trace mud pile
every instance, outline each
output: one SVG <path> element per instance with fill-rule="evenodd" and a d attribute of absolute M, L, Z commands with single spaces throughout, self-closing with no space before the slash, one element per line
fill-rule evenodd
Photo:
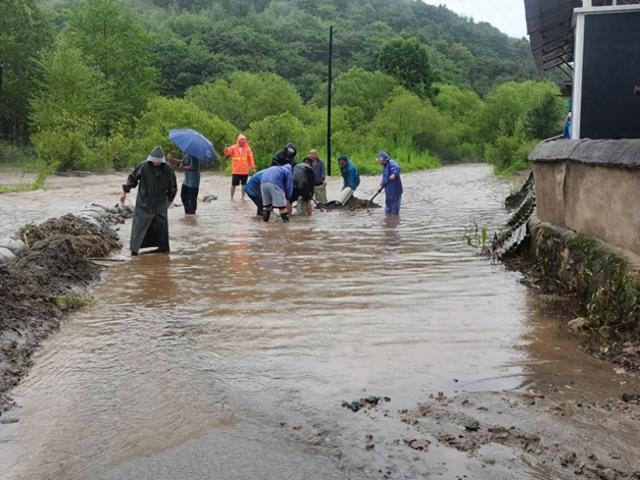
<path fill-rule="evenodd" d="M 380 204 L 366 200 L 360 199 L 353 196 L 343 205 L 337 201 L 331 201 L 320 205 L 321 208 L 327 210 L 354 210 L 376 208 L 381 208 Z"/>
<path fill-rule="evenodd" d="M 22 248 L 16 249 L 15 255 L 0 266 L 0 410 L 4 410 L 10 402 L 5 393 L 17 384 L 31 363 L 30 358 L 41 341 L 59 328 L 62 313 L 83 303 L 82 298 L 87 296 L 89 287 L 100 278 L 101 268 L 89 260 L 94 257 L 103 257 L 121 246 L 111 225 L 124 220 L 126 213 L 118 215 L 94 206 L 95 215 L 86 217 L 70 215 L 52 219 L 38 225 L 25 225 L 16 235 L 17 239 L 9 239 Z"/>

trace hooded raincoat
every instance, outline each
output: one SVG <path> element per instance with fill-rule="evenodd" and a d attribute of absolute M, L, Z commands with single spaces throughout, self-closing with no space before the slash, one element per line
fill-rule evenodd
<path fill-rule="evenodd" d="M 293 143 L 288 143 L 283 150 L 280 151 L 275 154 L 272 160 L 272 166 L 283 166 L 289 164 L 292 168 L 295 164 L 295 158 L 297 151 Z M 293 153 L 289 153 L 289 149 L 292 149 Z"/>
<path fill-rule="evenodd" d="M 383 159 L 383 171 L 380 186 L 384 187 L 386 199 L 385 209 L 385 213 L 391 215 L 398 215 L 400 208 L 403 189 L 400 173 L 401 173 L 401 169 L 398 163 L 392 159 L 385 152 L 381 151 L 376 156 Z M 393 180 L 389 179 L 392 175 L 396 176 Z"/>
<path fill-rule="evenodd" d="M 177 185 L 175 173 L 171 166 L 166 163 L 161 163 L 159 167 L 155 167 L 151 161 L 144 161 L 138 165 L 128 177 L 126 182 L 122 187 L 125 193 L 129 193 L 131 189 L 138 187 L 136 202 L 133 219 L 130 243 L 130 251 L 137 253 L 140 248 L 155 247 L 162 251 L 169 251 L 169 236 L 167 207 L 174 199 L 177 193 Z"/>
<path fill-rule="evenodd" d="M 315 173 L 312 167 L 306 163 L 295 164 L 292 171 L 293 179 L 293 184 L 294 186 L 291 201 L 296 201 L 300 196 L 304 201 L 309 201 L 313 198 L 314 194 Z"/>
<path fill-rule="evenodd" d="M 252 175 L 245 187 L 245 192 L 258 208 L 261 209 L 263 206 L 261 194 L 261 187 L 262 177 L 265 171 L 266 170 L 262 170 Z"/>
<path fill-rule="evenodd" d="M 284 192 L 286 199 L 290 201 L 293 194 L 293 179 L 291 166 L 287 164 L 283 166 L 273 166 L 265 170 L 262 176 L 261 185 L 268 184 L 273 184 Z"/>
<path fill-rule="evenodd" d="M 225 147 L 224 154 L 231 158 L 231 173 L 235 175 L 249 175 L 256 167 L 252 150 L 245 136 L 241 134 L 238 136 L 236 144 L 226 148 Z"/>
<path fill-rule="evenodd" d="M 351 160 L 347 158 L 346 161 L 346 165 L 343 167 L 341 167 L 341 173 L 344 181 L 343 185 L 343 189 L 348 187 L 355 191 L 358 187 L 360 183 L 360 178 L 358 169 L 355 165 Z"/>

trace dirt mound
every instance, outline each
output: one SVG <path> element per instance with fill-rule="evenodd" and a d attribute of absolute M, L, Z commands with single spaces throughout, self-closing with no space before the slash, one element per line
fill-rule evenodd
<path fill-rule="evenodd" d="M 121 247 L 116 234 L 109 224 L 115 221 L 106 214 L 102 214 L 84 218 L 72 215 L 51 219 L 39 225 L 28 225 L 22 228 L 18 234 L 29 248 L 23 250 L 5 265 L 0 265 L 0 410 L 4 409 L 11 403 L 6 395 L 7 391 L 17 384 L 31 364 L 31 356 L 42 340 L 58 329 L 63 311 L 81 304 L 81 298 L 87 296 L 89 287 L 100 278 L 101 268 L 88 259 L 95 257 L 104 257 L 112 251 Z"/>
<path fill-rule="evenodd" d="M 110 228 L 106 222 L 102 223 L 96 220 L 86 217 L 80 217 L 70 214 L 68 214 L 62 217 L 50 219 L 39 225 L 30 224 L 23 227 L 18 234 L 20 238 L 24 240 L 27 246 L 33 246 L 36 242 L 57 237 L 99 237 L 112 245 L 111 249 L 120 248 L 121 246 L 117 240 L 117 235 L 114 230 Z"/>
<path fill-rule="evenodd" d="M 328 202 L 319 206 L 323 209 L 330 210 L 354 210 L 376 208 L 381 208 L 381 205 L 374 202 L 369 203 L 369 200 L 363 200 L 352 196 L 345 205 L 335 201 Z"/>

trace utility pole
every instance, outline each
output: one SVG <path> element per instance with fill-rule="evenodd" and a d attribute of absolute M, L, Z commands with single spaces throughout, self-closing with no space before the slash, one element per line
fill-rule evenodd
<path fill-rule="evenodd" d="M 327 144 L 326 149 L 327 153 L 328 173 L 329 177 L 331 174 L 331 167 L 332 163 L 331 154 L 331 119 L 332 97 L 332 71 L 333 49 L 333 26 L 330 26 L 329 45 L 328 72 L 328 86 L 327 109 Z"/>

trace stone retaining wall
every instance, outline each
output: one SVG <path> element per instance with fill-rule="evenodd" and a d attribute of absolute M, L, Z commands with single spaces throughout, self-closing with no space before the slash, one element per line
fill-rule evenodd
<path fill-rule="evenodd" d="M 530 155 L 534 170 L 538 217 L 541 221 L 569 229 L 581 234 L 588 235 L 640 255 L 640 141 L 630 140 L 556 140 L 539 144 Z"/>

